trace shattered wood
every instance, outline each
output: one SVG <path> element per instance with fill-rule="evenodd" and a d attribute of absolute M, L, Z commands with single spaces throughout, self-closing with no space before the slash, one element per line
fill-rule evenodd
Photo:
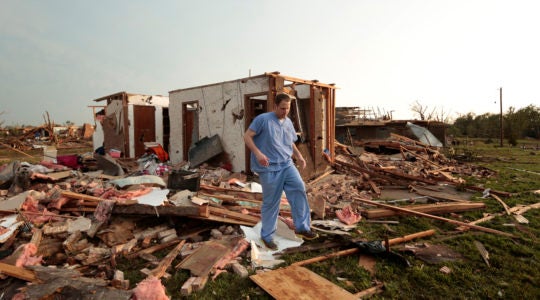
<path fill-rule="evenodd" d="M 148 277 L 172 277 L 171 264 L 177 259 L 182 259 L 175 267 L 189 270 L 192 276 L 180 289 L 185 296 L 204 288 L 210 275 L 215 277 L 228 268 L 245 278 L 250 272 L 235 258 L 243 253 L 250 243 L 242 240 L 238 225 L 253 226 L 260 221 L 262 194 L 249 189 L 246 175 L 204 165 L 198 170 L 194 170 L 193 178 L 203 175 L 197 190 L 187 192 L 172 190 L 157 204 L 139 204 L 141 197 L 166 188 L 167 175 L 140 175 L 135 159 L 111 159 L 108 163 L 117 171 L 127 175 L 110 174 L 75 171 L 66 166 L 47 162 L 40 166 L 55 171 L 40 173 L 14 163 L 3 168 L 4 172 L 11 171 L 9 182 L 2 182 L 0 209 L 2 216 L 14 215 L 20 223 L 5 239 L 0 250 L 11 250 L 27 243 L 35 246 L 35 251 L 28 254 L 34 263 L 54 267 L 61 271 L 75 269 L 97 278 L 89 279 L 78 273 L 70 283 L 81 286 L 84 280 L 126 291 L 130 284 L 117 269 L 120 258 L 129 260 L 140 258 L 148 262 L 144 270 Z M 452 223 L 466 229 L 470 228 L 510 236 L 503 232 L 475 225 L 502 213 L 468 223 L 437 217 L 432 215 L 485 209 L 484 202 L 470 201 L 471 194 L 457 192 L 458 187 L 466 186 L 468 190 L 480 191 L 484 188 L 466 185 L 460 177 L 464 175 L 490 177 L 496 173 L 488 169 L 462 164 L 447 158 L 435 148 L 393 133 L 391 140 L 371 140 L 363 143 L 364 151 L 352 151 L 345 145 L 337 143 L 331 165 L 327 165 L 306 182 L 306 191 L 314 219 L 332 220 L 345 212 L 354 217 L 353 223 L 370 221 L 360 218 L 360 213 L 366 218 L 375 219 L 414 214 Z M 4 275 L 39 283 L 32 265 L 15 266 L 15 261 L 20 258 L 20 251 L 7 260 L 12 264 L 0 263 L 0 270 Z M 522 213 L 539 205 L 508 207 L 499 197 L 510 197 L 511 193 L 491 191 L 492 196 L 500 202 L 506 213 L 521 217 Z M 290 249 L 282 254 L 336 247 L 341 243 L 327 242 Z M 356 247 L 295 264 L 301 264 L 359 252 Z M 289 202 L 282 201 L 280 217 L 290 221 L 291 212 Z M 218 229 L 206 224 L 203 228 L 182 226 L 200 220 L 207 221 L 211 224 L 224 224 Z M 92 156 L 83 159 L 89 169 L 96 171 L 96 158 Z M 382 202 L 389 200 L 405 206 L 378 207 L 377 199 Z M 380 284 L 357 295 L 368 295 L 380 292 Z M 416 236 L 412 235 L 388 241 L 397 243 Z M 26 290 L 35 295 L 41 295 L 37 286 Z M 158 259 L 156 251 L 167 251 L 166 258 Z M 164 217 L 181 222 L 154 222 Z M 381 149 L 391 149 L 395 154 L 381 154 Z M 432 235 L 434 231 L 425 231 L 423 236 Z M 173 167 L 187 167 L 185 162 Z M 142 177 L 153 180 L 142 183 Z M 127 185 L 120 187 L 121 181 L 126 181 Z M 106 272 L 102 271 L 105 265 L 110 269 Z M 329 229 L 325 235 L 335 234 Z M 378 153 L 368 152 L 376 148 Z"/>

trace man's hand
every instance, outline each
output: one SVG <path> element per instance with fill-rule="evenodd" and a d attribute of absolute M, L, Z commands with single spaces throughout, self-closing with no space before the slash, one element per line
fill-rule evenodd
<path fill-rule="evenodd" d="M 270 166 L 269 165 L 269 160 L 266 155 L 265 156 L 262 152 L 258 152 L 261 154 L 256 155 L 257 160 L 261 166 L 266 167 Z"/>
<path fill-rule="evenodd" d="M 298 161 L 300 164 L 303 170 L 304 168 L 305 170 L 306 164 L 307 166 L 306 162 L 302 156 L 301 155 L 298 159 Z"/>

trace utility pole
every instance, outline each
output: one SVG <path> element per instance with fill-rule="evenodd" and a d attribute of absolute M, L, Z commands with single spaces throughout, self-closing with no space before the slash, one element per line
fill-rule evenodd
<path fill-rule="evenodd" d="M 503 117 L 502 100 L 502 87 L 500 87 L 500 147 L 503 147 Z"/>

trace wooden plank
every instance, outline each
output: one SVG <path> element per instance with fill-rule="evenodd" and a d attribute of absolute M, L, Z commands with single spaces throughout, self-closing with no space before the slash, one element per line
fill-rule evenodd
<path fill-rule="evenodd" d="M 485 203 L 479 202 L 463 202 L 461 203 L 441 203 L 433 204 L 415 205 L 403 206 L 403 208 L 415 211 L 433 214 L 441 214 L 453 212 L 460 212 L 481 209 L 485 208 Z M 362 211 L 362 215 L 369 219 L 383 218 L 403 214 L 403 213 L 395 211 L 390 209 L 384 208 L 376 208 Z"/>
<path fill-rule="evenodd" d="M 359 201 L 365 203 L 390 209 L 414 215 L 416 215 L 447 222 L 456 225 L 466 226 L 480 231 L 496 234 L 509 237 L 515 237 L 512 234 L 493 229 L 467 223 L 459 221 L 441 217 L 428 214 L 411 210 L 375 202 L 370 200 L 358 197 L 354 197 L 354 199 Z"/>
<path fill-rule="evenodd" d="M 235 241 L 209 241 L 204 243 L 201 247 L 197 248 L 193 253 L 183 260 L 175 267 L 176 269 L 181 268 L 190 270 L 192 275 L 200 277 L 207 276 L 210 272 L 215 264 L 223 257 L 229 253 L 234 247 Z"/>
<path fill-rule="evenodd" d="M 123 206 L 119 205 L 115 205 L 112 212 L 114 214 L 125 214 L 148 215 L 158 215 L 187 216 L 200 216 L 200 208 L 197 206 L 154 206 L 138 204 L 134 204 L 132 205 Z"/>
<path fill-rule="evenodd" d="M 291 265 L 301 266 L 312 263 L 323 261 L 330 258 L 335 257 L 343 256 L 353 254 L 358 252 L 361 250 L 358 248 L 352 248 L 320 256 L 305 260 L 296 262 Z M 425 237 L 435 234 L 435 230 L 431 229 L 424 231 L 415 233 L 392 239 L 388 240 L 388 247 L 397 244 L 405 242 L 413 239 Z M 383 242 L 383 244 L 386 248 L 386 242 Z"/>
<path fill-rule="evenodd" d="M 84 194 L 77 193 L 68 191 L 61 191 L 61 195 L 66 197 L 68 198 L 81 200 L 94 201 L 98 202 L 108 200 L 108 199 L 97 197 L 92 196 Z"/>
<path fill-rule="evenodd" d="M 234 198 L 240 198 L 254 200 L 262 201 L 262 193 L 255 193 L 244 191 L 240 191 L 236 190 L 217 187 L 209 185 L 201 184 L 200 187 L 201 190 L 204 190 L 205 193 L 210 194 L 218 194 L 231 195 L 236 197 Z"/>
<path fill-rule="evenodd" d="M 209 206 L 209 210 L 212 215 L 218 216 L 226 218 L 230 218 L 242 221 L 251 222 L 255 224 L 259 222 L 260 221 L 260 217 L 253 216 L 228 210 L 229 209 L 220 208 Z"/>
<path fill-rule="evenodd" d="M 444 192 L 432 191 L 426 190 L 428 189 L 421 188 L 417 186 L 411 186 L 411 190 L 420 195 L 430 197 L 447 201 L 462 202 L 469 202 L 469 200 L 460 198 L 449 194 Z"/>
<path fill-rule="evenodd" d="M 13 277 L 28 281 L 34 282 L 38 281 L 36 275 L 33 271 L 18 267 L 8 264 L 0 262 L 0 273 Z"/>
<path fill-rule="evenodd" d="M 331 300 L 338 299 L 342 300 L 353 299 L 358 299 L 354 295 L 345 290 L 319 275 L 305 268 L 298 266 L 290 266 L 288 267 L 250 276 L 253 281 L 276 299 L 283 300 L 309 300 L 313 299 L 324 300 Z"/>
<path fill-rule="evenodd" d="M 157 267 L 153 270 L 152 270 L 151 274 L 158 278 L 161 278 L 165 273 L 167 269 L 168 268 L 179 253 L 185 243 L 185 240 L 182 240 L 172 251 L 168 253 L 166 257 L 162 259 Z"/>
<path fill-rule="evenodd" d="M 173 245 L 180 241 L 178 238 L 177 240 L 173 240 L 166 243 L 160 244 L 144 249 L 138 251 L 127 255 L 125 256 L 129 259 L 132 259 L 137 257 L 142 254 L 150 254 L 160 250 L 164 249 Z"/>

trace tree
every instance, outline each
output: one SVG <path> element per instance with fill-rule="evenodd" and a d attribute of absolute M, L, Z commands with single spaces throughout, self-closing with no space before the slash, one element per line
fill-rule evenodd
<path fill-rule="evenodd" d="M 422 105 L 417 99 L 410 107 L 411 110 L 419 116 L 420 120 L 436 121 L 446 123 L 450 122 L 449 113 L 442 108 L 438 109 L 435 107 L 428 112 L 428 106 Z"/>
<path fill-rule="evenodd" d="M 427 106 L 422 105 L 417 99 L 411 106 L 411 111 L 419 115 L 420 120 L 426 120 L 426 118 Z"/>

